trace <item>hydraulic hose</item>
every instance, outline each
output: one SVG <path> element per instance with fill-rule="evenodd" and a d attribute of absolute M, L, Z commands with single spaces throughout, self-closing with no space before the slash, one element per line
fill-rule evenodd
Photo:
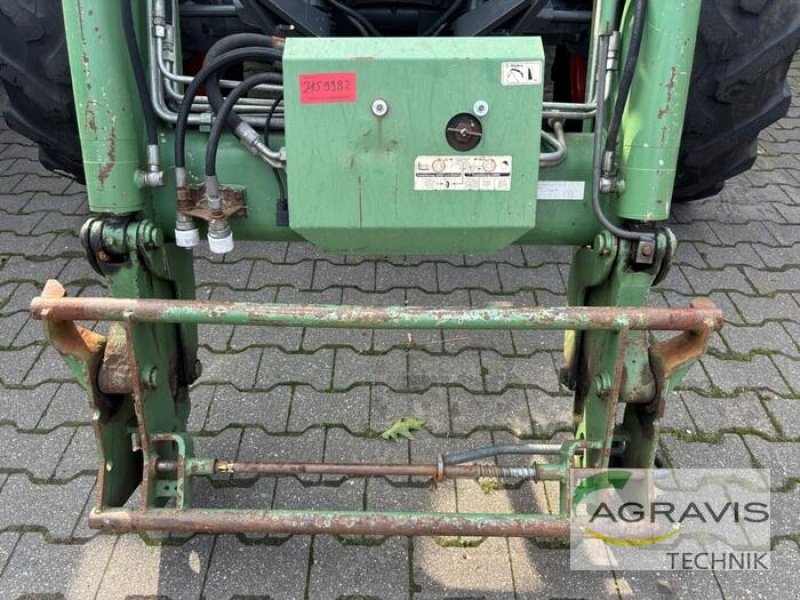
<path fill-rule="evenodd" d="M 448 9 L 444 11 L 434 23 L 424 31 L 420 34 L 425 37 L 430 36 L 437 36 L 459 9 L 464 2 L 463 0 L 454 0 Z"/>
<path fill-rule="evenodd" d="M 280 82 L 282 78 L 278 73 L 266 72 L 250 76 L 234 88 L 228 95 L 218 111 L 210 132 L 206 152 L 205 173 L 206 177 L 216 177 L 216 161 L 219 144 L 228 117 L 237 101 L 257 85 Z"/>
<path fill-rule="evenodd" d="M 624 67 L 619 80 L 618 90 L 608 129 L 605 148 L 607 152 L 615 152 L 623 114 L 632 84 L 643 39 L 647 0 L 634 0 L 634 12 L 631 35 Z"/>
<path fill-rule="evenodd" d="M 336 0 L 327 0 L 329 4 L 347 16 L 350 21 L 359 31 L 363 35 L 370 35 L 378 37 L 382 34 L 378 31 L 366 17 L 357 11 L 343 3 Z"/>
<path fill-rule="evenodd" d="M 121 0 L 121 13 L 123 30 L 126 46 L 134 77 L 135 85 L 139 99 L 144 119 L 148 146 L 157 146 L 158 142 L 157 133 L 157 122 L 155 112 L 151 101 L 141 54 L 135 32 L 131 0 Z"/>
<path fill-rule="evenodd" d="M 598 50 L 596 91 L 597 103 L 595 119 L 592 178 L 592 209 L 600 224 L 618 238 L 630 240 L 643 240 L 652 238 L 652 234 L 632 231 L 618 226 L 609 220 L 603 211 L 600 201 L 600 185 L 602 173 L 603 151 L 603 138 L 605 99 L 605 84 L 607 68 L 607 59 L 609 39 L 607 35 L 600 35 L 598 43 Z"/>
<path fill-rule="evenodd" d="M 204 65 L 192 80 L 185 91 L 183 100 L 178 110 L 175 128 L 175 141 L 174 145 L 176 174 L 179 188 L 185 185 L 185 139 L 188 126 L 188 119 L 191 107 L 200 88 L 214 75 L 221 70 L 244 61 L 249 60 L 256 62 L 272 64 L 278 62 L 283 54 L 277 49 L 258 47 L 247 47 L 233 50 L 215 59 Z"/>
<path fill-rule="evenodd" d="M 245 47 L 258 47 L 273 48 L 274 45 L 271 38 L 265 35 L 253 33 L 238 33 L 224 37 L 211 46 L 208 50 L 204 61 L 204 65 L 208 64 L 215 59 L 233 50 Z M 214 111 L 218 114 L 224 100 L 217 75 L 209 79 L 206 84 L 207 96 Z M 231 129 L 235 129 L 243 120 L 232 111 L 226 122 Z"/>

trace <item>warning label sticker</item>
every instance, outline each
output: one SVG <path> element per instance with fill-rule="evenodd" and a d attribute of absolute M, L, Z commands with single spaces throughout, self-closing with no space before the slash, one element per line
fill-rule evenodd
<path fill-rule="evenodd" d="M 543 65 L 541 61 L 528 61 L 526 62 L 503 62 L 501 66 L 501 85 L 506 86 L 541 85 L 543 81 Z"/>
<path fill-rule="evenodd" d="M 416 156 L 415 164 L 414 190 L 419 191 L 507 191 L 511 190 L 512 159 L 511 155 L 493 156 Z"/>

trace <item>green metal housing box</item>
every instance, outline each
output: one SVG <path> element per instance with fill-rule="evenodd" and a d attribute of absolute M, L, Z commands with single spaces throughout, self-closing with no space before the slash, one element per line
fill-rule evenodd
<path fill-rule="evenodd" d="M 288 38 L 284 56 L 285 120 L 290 227 L 327 252 L 373 254 L 455 254 L 496 251 L 514 242 L 534 227 L 539 164 L 544 55 L 540 38 L 483 38 L 385 39 Z M 448 129 L 452 135 L 462 134 L 453 147 L 447 138 Z M 471 150 L 458 143 L 476 141 Z"/>

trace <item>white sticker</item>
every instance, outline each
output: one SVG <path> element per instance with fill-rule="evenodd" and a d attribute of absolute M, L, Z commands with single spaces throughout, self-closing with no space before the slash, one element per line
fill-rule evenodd
<path fill-rule="evenodd" d="M 501 85 L 506 86 L 541 85 L 543 78 L 543 65 L 541 61 L 529 61 L 527 62 L 503 62 L 501 68 Z"/>
<path fill-rule="evenodd" d="M 417 156 L 415 162 L 414 190 L 419 191 L 507 191 L 511 190 L 512 158 L 509 154 L 499 156 Z"/>
<path fill-rule="evenodd" d="M 537 198 L 543 200 L 583 200 L 585 192 L 585 181 L 538 181 L 538 187 Z"/>

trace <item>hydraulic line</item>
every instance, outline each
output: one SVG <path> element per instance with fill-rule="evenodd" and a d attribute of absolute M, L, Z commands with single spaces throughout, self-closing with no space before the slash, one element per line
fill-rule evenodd
<path fill-rule="evenodd" d="M 282 55 L 280 51 L 270 48 L 248 47 L 233 50 L 211 61 L 200 70 L 188 86 L 184 94 L 184 98 L 178 110 L 177 119 L 175 127 L 175 164 L 179 187 L 185 184 L 185 139 L 188 126 L 188 118 L 194 99 L 202 85 L 210 78 L 221 70 L 242 62 L 246 60 L 263 63 L 273 64 L 279 61 Z"/>
<path fill-rule="evenodd" d="M 634 12 L 631 35 L 624 67 L 620 77 L 617 94 L 607 133 L 606 144 L 606 152 L 611 153 L 615 152 L 623 114 L 632 84 L 643 39 L 647 0 L 634 0 Z"/>
<path fill-rule="evenodd" d="M 210 132 L 206 151 L 205 174 L 207 178 L 216 177 L 216 161 L 219 143 L 229 115 L 232 113 L 233 107 L 239 99 L 249 92 L 257 85 L 276 82 L 281 80 L 281 76 L 273 72 L 257 73 L 249 77 L 232 90 L 223 103 L 218 112 Z"/>
<path fill-rule="evenodd" d="M 131 0 L 121 0 L 121 9 L 122 23 L 126 46 L 144 119 L 148 146 L 158 146 L 156 118 L 148 90 L 143 62 L 135 32 Z"/>
<path fill-rule="evenodd" d="M 600 201 L 600 185 L 602 173 L 603 154 L 603 136 L 605 101 L 605 90 L 609 36 L 604 34 L 599 37 L 598 44 L 598 50 L 597 73 L 596 77 L 597 105 L 595 120 L 593 155 L 592 182 L 592 208 L 596 217 L 603 227 L 619 238 L 629 240 L 643 241 L 652 239 L 652 234 L 648 233 L 637 232 L 622 228 L 610 221 L 603 211 Z"/>
<path fill-rule="evenodd" d="M 208 64 L 217 58 L 233 50 L 245 47 L 258 47 L 273 48 L 274 45 L 271 38 L 265 35 L 252 33 L 237 33 L 222 38 L 209 48 L 204 61 L 204 65 Z M 215 112 L 219 113 L 224 99 L 221 92 L 218 74 L 214 74 L 206 84 L 208 100 Z M 226 122 L 231 129 L 235 129 L 243 120 L 232 111 Z"/>
<path fill-rule="evenodd" d="M 420 34 L 425 37 L 430 36 L 437 36 L 459 9 L 464 2 L 461 0 L 454 0 L 448 9 L 444 11 L 434 23 L 427 29 Z"/>
<path fill-rule="evenodd" d="M 326 0 L 329 4 L 347 16 L 349 21 L 357 28 L 362 35 L 370 35 L 380 37 L 380 33 L 365 16 L 361 14 L 352 8 L 337 0 Z"/>

